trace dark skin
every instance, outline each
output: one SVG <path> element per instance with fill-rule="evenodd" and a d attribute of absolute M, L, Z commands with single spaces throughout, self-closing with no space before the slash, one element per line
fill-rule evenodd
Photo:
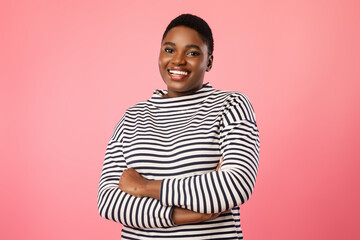
<path fill-rule="evenodd" d="M 213 63 L 213 56 L 208 54 L 208 47 L 206 43 L 204 43 L 200 35 L 193 29 L 183 26 L 178 26 L 171 29 L 163 40 L 161 46 L 159 57 L 159 71 L 167 87 L 168 92 L 164 97 L 177 97 L 191 94 L 202 88 L 204 76 L 205 72 L 210 71 Z M 171 69 L 187 72 L 186 77 L 180 80 L 174 79 L 168 74 Z"/>
<path fill-rule="evenodd" d="M 213 56 L 208 53 L 208 46 L 202 39 L 198 32 L 190 28 L 183 26 L 178 26 L 171 29 L 162 41 L 159 57 L 159 67 L 160 73 L 167 87 L 168 93 L 163 97 L 179 97 L 191 94 L 202 88 L 205 72 L 210 71 L 213 61 Z M 151 181 L 143 177 L 133 168 L 125 169 L 119 181 L 119 188 L 123 191 L 136 197 L 149 197 L 160 200 L 160 191 L 162 180 L 155 180 Z M 174 224 L 179 225 L 193 223 L 197 223 L 214 219 L 222 213 L 208 214 L 199 213 L 176 207 L 175 206 L 172 217 Z M 221 160 L 216 170 L 220 169 Z"/>

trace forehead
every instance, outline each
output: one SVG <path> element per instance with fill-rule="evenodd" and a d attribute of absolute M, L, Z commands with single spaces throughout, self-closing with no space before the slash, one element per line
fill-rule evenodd
<path fill-rule="evenodd" d="M 181 46 L 182 45 L 195 44 L 199 46 L 200 47 L 204 45 L 205 46 L 206 46 L 199 33 L 195 30 L 191 28 L 184 26 L 177 26 L 168 31 L 167 35 L 165 37 L 162 42 L 172 42 L 176 44 Z"/>

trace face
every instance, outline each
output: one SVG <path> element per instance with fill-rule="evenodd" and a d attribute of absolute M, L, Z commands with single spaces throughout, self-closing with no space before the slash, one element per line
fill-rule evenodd
<path fill-rule="evenodd" d="M 159 67 L 160 73 L 167 87 L 168 93 L 165 97 L 176 97 L 188 95 L 197 91 L 202 87 L 205 72 L 211 70 L 213 57 L 208 54 L 208 48 L 201 38 L 197 31 L 184 26 L 178 26 L 171 29 L 163 40 L 161 46 L 159 58 Z"/>

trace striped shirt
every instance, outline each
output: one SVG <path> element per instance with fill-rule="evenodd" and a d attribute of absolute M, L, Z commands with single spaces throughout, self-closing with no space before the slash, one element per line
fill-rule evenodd
<path fill-rule="evenodd" d="M 98 192 L 98 209 L 101 216 L 123 224 L 121 239 L 243 239 L 240 223 L 240 205 L 249 199 L 254 187 L 259 163 L 259 136 L 253 109 L 247 97 L 237 92 L 215 90 L 209 83 L 196 92 L 190 95 L 172 98 L 162 97 L 164 90 L 156 90 L 151 99 L 139 103 L 128 109 L 117 125 L 107 147 Z M 120 176 L 125 168 L 134 168 L 147 179 L 162 180 L 160 200 L 144 197 L 138 198 L 121 191 L 118 187 Z M 173 207 L 179 207 L 202 213 L 223 213 L 215 219 L 201 223 L 176 226 L 172 220 Z M 214 171 L 222 155 L 223 160 L 220 171 Z"/>

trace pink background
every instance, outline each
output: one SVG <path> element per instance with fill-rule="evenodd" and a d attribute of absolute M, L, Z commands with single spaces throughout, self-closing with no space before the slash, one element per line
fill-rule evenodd
<path fill-rule="evenodd" d="M 261 136 L 261 164 L 255 191 L 249 202 L 242 206 L 242 222 L 245 238 L 249 240 L 280 239 L 360 239 L 359 220 L 360 115 L 360 1 L 343 0 L 205 1 L 91 1 L 11 0 L 0 2 L 0 105 L 1 111 L 0 126 L 1 170 L 0 239 L 120 239 L 121 225 L 101 218 L 97 211 L 97 188 L 106 146 L 115 125 L 126 109 L 139 101 L 148 99 L 154 89 L 165 87 L 158 72 L 157 60 L 162 33 L 171 19 L 184 12 L 196 14 L 206 19 L 212 28 L 215 40 L 214 67 L 205 77 L 216 89 L 241 91 L 250 98 L 255 109 Z"/>

